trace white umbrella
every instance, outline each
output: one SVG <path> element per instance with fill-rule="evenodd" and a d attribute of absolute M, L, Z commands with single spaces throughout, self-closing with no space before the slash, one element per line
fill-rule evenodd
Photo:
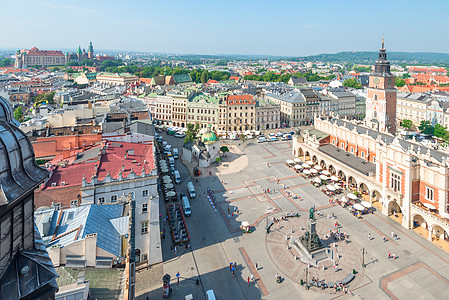
<path fill-rule="evenodd" d="M 321 183 L 321 179 L 320 178 L 316 178 L 315 177 L 314 182 L 319 183 Z"/>
<path fill-rule="evenodd" d="M 320 179 L 324 180 L 328 180 L 329 179 L 328 176 L 324 175 L 320 175 Z"/>
<path fill-rule="evenodd" d="M 322 167 L 318 165 L 317 164 L 314 168 L 319 171 L 322 170 Z"/>
<path fill-rule="evenodd" d="M 292 160 L 287 160 L 286 163 L 290 165 L 294 163 L 294 161 Z"/>
<path fill-rule="evenodd" d="M 315 169 L 313 168 L 309 170 L 311 171 L 310 172 L 314 173 L 315 174 L 319 172 Z"/>
<path fill-rule="evenodd" d="M 168 191 L 170 192 L 167 192 L 166 196 L 169 197 L 173 197 L 177 194 L 173 191 Z"/>
<path fill-rule="evenodd" d="M 336 190 L 334 186 L 332 185 L 328 185 L 326 186 L 328 190 L 333 191 L 335 191 Z"/>
<path fill-rule="evenodd" d="M 165 188 L 168 189 L 172 189 L 174 187 L 173 184 L 169 183 L 167 184 L 165 184 Z"/>
<path fill-rule="evenodd" d="M 348 198 L 353 200 L 357 200 L 357 196 L 351 193 L 347 194 L 347 196 Z"/>
<path fill-rule="evenodd" d="M 161 178 L 164 180 L 171 179 L 170 176 L 166 175 Z"/>
<path fill-rule="evenodd" d="M 295 165 L 294 168 L 297 169 L 297 170 L 302 168 L 302 166 L 300 165 Z"/>
<path fill-rule="evenodd" d="M 348 201 L 348 200 L 344 195 L 340 200 L 345 203 Z"/>
<path fill-rule="evenodd" d="M 309 164 L 305 163 L 303 163 L 302 166 L 304 168 L 308 168 L 311 166 Z"/>
<path fill-rule="evenodd" d="M 164 179 L 163 182 L 167 184 L 168 183 L 172 183 L 172 180 L 170 179 Z"/>
<path fill-rule="evenodd" d="M 303 171 L 304 174 L 309 175 L 311 174 L 311 171 L 306 169 Z"/>
<path fill-rule="evenodd" d="M 360 205 L 362 204 L 357 203 L 353 206 L 356 210 L 363 211 L 365 209 L 364 206 Z"/>
<path fill-rule="evenodd" d="M 301 163 L 301 160 L 299 158 L 295 158 L 294 161 L 298 163 Z"/>
<path fill-rule="evenodd" d="M 338 181 L 339 179 L 339 178 L 335 176 L 331 176 L 330 179 L 334 181 Z"/>
<path fill-rule="evenodd" d="M 338 185 L 336 184 L 335 184 L 334 183 L 334 187 L 338 190 L 342 188 Z"/>
<path fill-rule="evenodd" d="M 423 205 L 429 209 L 433 210 L 437 208 L 433 205 L 429 203 L 424 203 Z"/>
<path fill-rule="evenodd" d="M 372 206 L 372 204 L 371 203 L 366 201 L 362 201 L 361 204 L 363 206 L 367 208 L 371 208 Z"/>
<path fill-rule="evenodd" d="M 330 176 L 330 172 L 326 170 L 325 170 L 320 173 L 327 176 Z"/>
<path fill-rule="evenodd" d="M 314 164 L 313 161 L 309 160 L 305 162 L 308 164 L 313 165 Z"/>

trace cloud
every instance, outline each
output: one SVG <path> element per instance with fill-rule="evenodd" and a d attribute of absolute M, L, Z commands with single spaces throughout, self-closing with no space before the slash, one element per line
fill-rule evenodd
<path fill-rule="evenodd" d="M 97 13 L 97 11 L 92 9 L 80 7 L 69 5 L 57 5 L 44 1 L 43 4 L 45 7 L 55 9 L 61 10 L 65 10 L 71 12 L 75 14 L 90 14 Z"/>

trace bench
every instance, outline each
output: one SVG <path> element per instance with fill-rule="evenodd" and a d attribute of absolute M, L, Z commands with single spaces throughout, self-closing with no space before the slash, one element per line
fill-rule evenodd
<path fill-rule="evenodd" d="M 316 282 L 310 280 L 309 283 L 310 286 L 314 286 L 320 288 L 324 285 L 325 288 L 333 288 L 335 284 L 339 285 L 340 281 L 343 285 L 347 285 L 350 282 L 355 278 L 355 275 L 351 273 L 342 279 L 342 280 L 335 282 L 331 282 L 327 283 L 323 280 Z"/>
<path fill-rule="evenodd" d="M 275 223 L 273 221 L 269 221 L 267 225 L 266 226 L 266 232 L 269 233 L 271 226 Z"/>
<path fill-rule="evenodd" d="M 346 285 L 350 282 L 355 278 L 355 275 L 351 273 L 349 274 L 344 278 L 343 279 L 342 281 L 341 279 L 342 284 Z"/>

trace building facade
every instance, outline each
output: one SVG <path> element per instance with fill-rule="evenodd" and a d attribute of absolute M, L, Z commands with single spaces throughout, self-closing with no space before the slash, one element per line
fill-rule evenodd
<path fill-rule="evenodd" d="M 111 85 L 137 85 L 139 81 L 139 77 L 128 73 L 110 73 L 104 72 L 98 74 L 96 79 L 98 83 L 103 83 Z"/>
<path fill-rule="evenodd" d="M 431 97 L 425 94 L 407 93 L 399 93 L 397 97 L 397 101 L 396 118 L 399 125 L 403 120 L 411 120 L 416 128 L 418 127 L 422 121 L 427 121 L 427 106 L 429 101 L 431 101 Z"/>
<path fill-rule="evenodd" d="M 28 50 L 26 49 L 19 50 L 16 54 L 15 64 L 15 68 L 25 68 L 29 66 L 35 66 L 33 65 L 44 66 L 60 66 L 66 64 L 66 57 L 61 51 L 57 50 L 39 50 L 36 46 Z"/>
<path fill-rule="evenodd" d="M 190 98 L 187 104 L 187 123 L 195 124 L 199 124 L 200 128 L 207 128 L 210 123 L 213 129 L 217 129 L 219 122 L 219 107 L 220 99 L 216 97 L 210 96 L 206 94 L 199 94 Z"/>
<path fill-rule="evenodd" d="M 267 100 L 261 99 L 259 98 L 256 102 L 256 130 L 260 130 L 280 128 L 280 106 Z"/>
<path fill-rule="evenodd" d="M 154 117 L 160 124 L 167 125 L 171 125 L 172 123 L 172 97 L 168 96 L 159 96 L 159 94 L 156 98 L 156 108 L 155 112 Z"/>
<path fill-rule="evenodd" d="M 256 103 L 254 99 L 251 95 L 228 95 L 226 99 L 227 113 L 227 121 L 226 126 L 228 131 L 239 131 L 254 130 L 256 126 L 255 125 L 256 114 L 255 111 Z"/>

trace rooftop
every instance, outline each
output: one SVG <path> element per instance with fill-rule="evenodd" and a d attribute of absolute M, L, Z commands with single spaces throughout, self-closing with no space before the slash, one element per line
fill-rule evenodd
<path fill-rule="evenodd" d="M 228 95 L 227 98 L 227 104 L 230 105 L 234 105 L 251 104 L 255 104 L 255 102 L 254 98 L 250 95 Z"/>
<path fill-rule="evenodd" d="M 345 151 L 330 144 L 326 144 L 317 148 L 322 152 L 332 157 L 342 163 L 347 165 L 360 172 L 369 177 L 371 172 L 372 175 L 376 170 L 376 166 L 374 163 L 366 161 L 365 159 L 358 157 L 351 153 Z"/>

